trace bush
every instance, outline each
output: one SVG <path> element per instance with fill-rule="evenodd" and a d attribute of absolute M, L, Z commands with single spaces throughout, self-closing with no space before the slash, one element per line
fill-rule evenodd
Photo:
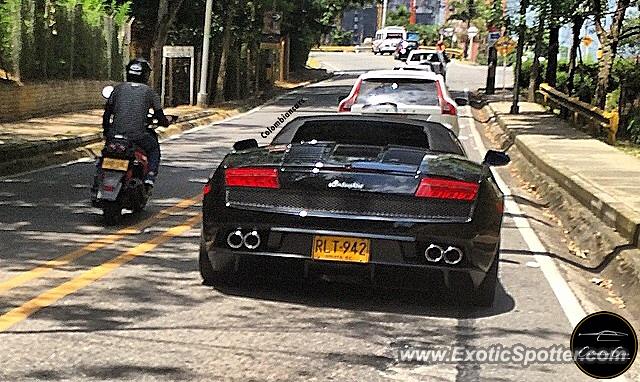
<path fill-rule="evenodd" d="M 109 72 L 108 59 L 117 66 L 123 60 L 119 49 L 107 51 L 107 37 L 117 46 L 117 30 L 127 21 L 130 3 L 118 6 L 111 2 L 107 3 L 102 0 L 62 0 L 58 1 L 32 0 L 10 0 L 0 5 L 0 67 L 10 71 L 17 64 L 20 70 L 21 79 L 29 81 L 42 81 L 52 79 L 71 79 L 75 78 L 90 79 L 121 79 L 120 69 Z M 113 15 L 113 34 L 106 37 L 104 21 L 107 15 Z M 13 46 L 18 41 L 22 47 L 17 53 Z M 16 18 L 19 18 L 20 28 L 16 29 Z"/>
<path fill-rule="evenodd" d="M 334 45 L 343 46 L 347 46 L 352 45 L 353 41 L 353 35 L 352 31 L 346 31 L 338 29 L 334 29 L 331 33 L 331 38 Z"/>

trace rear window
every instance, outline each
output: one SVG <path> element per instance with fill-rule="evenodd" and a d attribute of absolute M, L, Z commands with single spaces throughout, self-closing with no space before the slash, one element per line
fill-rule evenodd
<path fill-rule="evenodd" d="M 402 39 L 403 35 L 402 33 L 387 33 L 387 39 Z"/>
<path fill-rule="evenodd" d="M 417 125 L 395 123 L 391 122 L 357 121 L 309 121 L 298 127 L 290 142 L 328 141 L 340 144 L 346 144 L 379 146 L 384 147 L 390 145 L 396 145 L 414 147 L 428 149 L 429 145 L 427 135 L 422 127 Z"/>
<path fill-rule="evenodd" d="M 416 61 L 414 62 L 422 61 L 435 62 L 439 62 L 440 60 L 437 54 L 435 53 L 414 53 L 411 58 L 410 61 Z"/>
<path fill-rule="evenodd" d="M 355 102 L 358 104 L 379 104 L 387 102 L 392 102 L 397 104 L 439 106 L 439 100 L 435 81 L 431 80 L 405 79 L 367 79 L 362 82 L 358 95 Z"/>

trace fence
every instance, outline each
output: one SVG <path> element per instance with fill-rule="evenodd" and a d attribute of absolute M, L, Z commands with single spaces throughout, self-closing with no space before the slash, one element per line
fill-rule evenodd
<path fill-rule="evenodd" d="M 609 144 L 615 144 L 619 121 L 619 115 L 617 111 L 607 112 L 573 97 L 568 96 L 545 83 L 542 83 L 537 93 L 537 101 L 553 109 L 559 109 L 561 116 L 571 121 L 575 127 L 586 130 L 590 133 L 597 133 L 601 130 L 606 130 Z"/>

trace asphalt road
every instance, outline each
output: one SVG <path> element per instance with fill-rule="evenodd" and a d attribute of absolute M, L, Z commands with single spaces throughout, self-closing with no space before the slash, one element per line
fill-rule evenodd
<path fill-rule="evenodd" d="M 118 228 L 104 228 L 99 211 L 89 206 L 89 189 L 94 170 L 93 162 L 79 162 L 0 179 L 0 367 L 1 381 L 40 380 L 97 380 L 370 381 L 514 381 L 588 381 L 573 363 L 528 365 L 464 362 L 429 364 L 400 362 L 397 358 L 399 350 L 415 347 L 427 349 L 452 345 L 467 349 L 500 344 L 504 347 L 520 343 L 533 348 L 568 345 L 573 323 L 599 307 L 583 297 L 588 294 L 567 285 L 568 274 L 549 257 L 541 255 L 536 231 L 558 229 L 541 223 L 535 200 L 520 191 L 507 170 L 499 173 L 515 196 L 509 200 L 503 228 L 500 279 L 495 305 L 490 310 L 453 306 L 435 296 L 425 300 L 421 294 L 393 291 L 368 290 L 362 286 L 320 283 L 302 290 L 299 280 L 278 281 L 264 269 L 258 269 L 238 287 L 217 290 L 202 285 L 196 265 L 198 247 L 200 202 L 196 198 L 209 174 L 235 141 L 253 137 L 266 144 L 260 133 L 300 98 L 308 99 L 298 113 L 334 112 L 338 96 L 347 93 L 359 70 L 389 67 L 390 57 L 346 54 L 317 55 L 325 65 L 341 73 L 332 79 L 292 92 L 261 108 L 223 122 L 189 132 L 162 144 L 163 161 L 154 196 L 143 216 L 128 219 Z M 455 90 L 483 86 L 482 68 L 453 64 L 449 73 L 450 86 Z M 466 109 L 460 136 L 470 154 L 479 161 L 484 143 Z"/>

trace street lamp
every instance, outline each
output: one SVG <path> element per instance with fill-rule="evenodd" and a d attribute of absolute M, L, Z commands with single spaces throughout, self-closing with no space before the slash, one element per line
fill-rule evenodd
<path fill-rule="evenodd" d="M 206 0 L 205 12 L 204 29 L 201 69 L 199 91 L 197 95 L 197 105 L 201 107 L 206 107 L 208 103 L 207 82 L 208 73 L 209 55 L 211 32 L 211 24 L 213 0 Z"/>

